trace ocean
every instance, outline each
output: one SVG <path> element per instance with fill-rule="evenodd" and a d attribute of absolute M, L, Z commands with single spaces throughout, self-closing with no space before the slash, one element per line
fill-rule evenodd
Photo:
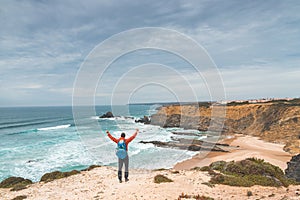
<path fill-rule="evenodd" d="M 189 151 L 157 147 L 151 144 L 141 144 L 140 141 L 170 141 L 173 135 L 171 131 L 181 131 L 181 128 L 162 128 L 158 126 L 135 123 L 135 120 L 146 115 L 148 116 L 156 112 L 157 106 L 149 105 L 130 105 L 128 106 L 108 106 L 95 106 L 95 116 L 83 116 L 79 123 L 74 122 L 72 107 L 26 107 L 0 108 L 0 135 L 1 139 L 0 158 L 0 182 L 8 177 L 13 176 L 23 177 L 35 181 L 39 181 L 42 175 L 46 173 L 58 170 L 60 171 L 81 170 L 93 164 L 113 166 L 117 166 L 117 158 L 115 154 L 116 144 L 111 141 L 105 134 L 105 130 L 109 130 L 114 137 L 119 137 L 122 132 L 126 132 L 126 137 L 131 136 L 137 127 L 140 131 L 139 135 L 129 145 L 130 169 L 147 169 L 170 168 L 176 163 L 192 157 L 196 153 Z M 107 119 L 100 119 L 99 116 L 111 110 L 116 117 Z M 203 138 L 200 133 L 198 138 Z"/>

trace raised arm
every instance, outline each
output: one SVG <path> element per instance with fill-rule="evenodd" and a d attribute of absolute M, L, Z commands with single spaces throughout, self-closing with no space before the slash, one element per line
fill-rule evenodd
<path fill-rule="evenodd" d="M 139 131 L 139 129 L 136 129 L 135 133 L 129 138 L 126 140 L 127 142 L 128 143 L 132 141 L 137 135 Z"/>
<path fill-rule="evenodd" d="M 118 142 L 118 140 L 112 136 L 108 130 L 106 132 L 108 137 L 113 141 L 116 143 Z"/>

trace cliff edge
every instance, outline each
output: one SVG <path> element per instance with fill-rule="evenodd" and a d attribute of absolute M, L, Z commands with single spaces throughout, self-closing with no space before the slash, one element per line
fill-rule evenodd
<path fill-rule="evenodd" d="M 180 127 L 188 129 L 196 129 L 202 131 L 207 131 L 211 121 L 212 108 L 214 108 L 214 112 L 219 109 L 223 111 L 225 106 L 226 116 L 224 120 L 224 125 L 222 130 L 222 134 L 240 134 L 257 136 L 267 141 L 278 143 L 285 144 L 284 150 L 294 154 L 300 153 L 300 99 L 294 99 L 292 100 L 280 100 L 261 103 L 254 103 L 242 102 L 244 103 L 233 102 L 226 105 L 206 103 L 202 103 L 179 105 L 172 105 L 162 106 L 157 113 L 151 116 L 151 124 L 155 125 L 159 125 L 163 127 Z"/>

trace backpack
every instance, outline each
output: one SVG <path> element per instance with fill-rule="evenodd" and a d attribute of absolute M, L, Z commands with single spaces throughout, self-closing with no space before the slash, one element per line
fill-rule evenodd
<path fill-rule="evenodd" d="M 118 158 L 123 159 L 127 156 L 126 145 L 125 140 L 119 140 L 118 144 L 117 142 L 117 147 L 116 154 Z"/>

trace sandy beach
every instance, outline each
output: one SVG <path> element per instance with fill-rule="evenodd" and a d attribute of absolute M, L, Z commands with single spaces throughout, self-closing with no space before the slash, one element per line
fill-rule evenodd
<path fill-rule="evenodd" d="M 217 152 L 211 152 L 207 154 L 206 152 L 200 153 L 195 156 L 191 159 L 182 162 L 175 165 L 174 169 L 180 170 L 185 169 L 190 169 L 196 167 L 202 167 L 208 165 L 213 162 L 222 160 L 227 162 L 232 160 L 237 161 L 247 158 L 254 157 L 258 158 L 263 159 L 268 162 L 279 167 L 284 171 L 287 167 L 287 162 L 291 159 L 292 155 L 290 153 L 283 151 L 284 145 L 280 144 L 276 144 L 268 142 L 263 141 L 256 137 L 238 135 L 234 135 L 220 142 L 228 144 L 233 147 L 238 147 L 236 148 L 228 148 L 229 153 Z"/>
<path fill-rule="evenodd" d="M 207 165 L 213 161 L 222 160 L 228 161 L 233 160 L 240 160 L 249 157 L 255 157 L 262 158 L 271 163 L 285 169 L 287 161 L 292 157 L 281 149 L 284 145 L 268 143 L 253 137 L 247 136 L 235 136 L 227 141 L 232 145 L 240 147 L 228 153 L 219 153 L 213 152 L 208 154 L 206 158 L 201 158 L 201 155 L 197 155 L 192 159 L 179 163 L 172 169 L 159 171 L 130 169 L 130 182 L 119 183 L 117 177 L 117 168 L 104 166 L 98 168 L 65 178 L 46 183 L 41 182 L 33 184 L 26 189 L 16 192 L 12 192 L 7 189 L 0 189 L 0 199 L 5 200 L 9 200 L 22 195 L 26 195 L 28 199 L 42 200 L 47 199 L 66 199 L 70 200 L 81 199 L 146 199 L 177 199 L 183 193 L 190 195 L 202 195 L 218 199 L 229 199 L 233 200 L 248 199 L 286 199 L 293 200 L 300 199 L 299 192 L 300 186 L 289 186 L 288 188 L 280 187 L 264 187 L 260 186 L 246 187 L 236 187 L 221 185 L 215 185 L 215 187 L 210 187 L 204 184 L 210 180 L 208 173 L 194 170 L 190 170 L 191 167 Z M 159 174 L 164 175 L 174 181 L 169 183 L 154 183 L 154 177 Z M 253 195 L 248 197 L 246 193 L 250 190 Z"/>

